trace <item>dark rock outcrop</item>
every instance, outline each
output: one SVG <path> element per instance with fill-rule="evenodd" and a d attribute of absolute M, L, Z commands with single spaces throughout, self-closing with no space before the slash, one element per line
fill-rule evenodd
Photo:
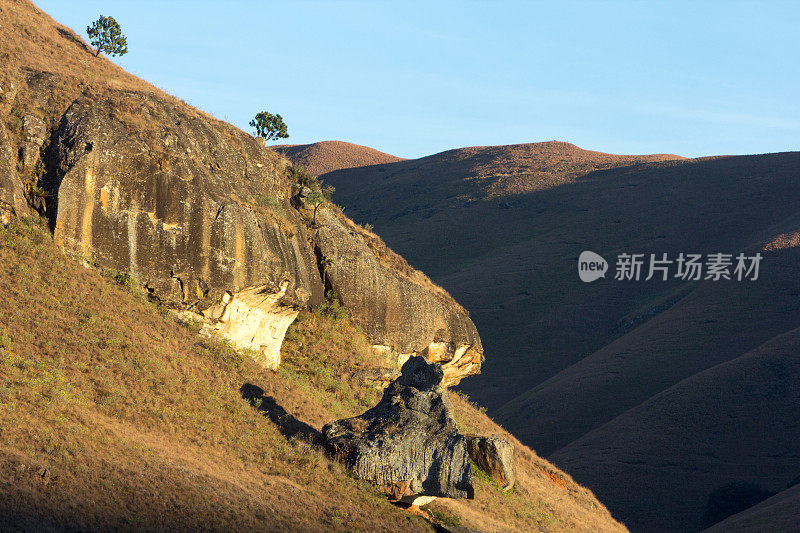
<path fill-rule="evenodd" d="M 401 376 L 400 370 L 393 368 L 377 367 L 375 368 L 369 368 L 357 371 L 351 377 L 357 382 L 366 384 L 374 387 L 380 391 L 389 385 L 395 380 Z"/>
<path fill-rule="evenodd" d="M 474 498 L 474 492 L 466 439 L 459 433 L 452 415 L 452 407 L 443 384 L 444 374 L 440 364 L 426 362 L 422 357 L 413 357 L 403 365 L 402 375 L 385 390 L 382 398 L 376 406 L 359 416 L 330 423 L 323 428 L 324 443 L 330 455 L 344 463 L 358 478 L 371 481 L 395 499 L 416 496 L 434 496 L 456 498 Z"/>
<path fill-rule="evenodd" d="M 505 490 L 513 488 L 515 481 L 515 464 L 513 444 L 504 438 L 497 436 L 466 435 L 468 452 L 471 459 L 475 465 L 487 474 Z"/>
<path fill-rule="evenodd" d="M 359 227 L 332 209 L 325 208 L 318 211 L 315 241 L 325 283 L 336 295 L 378 350 L 400 367 L 410 356 L 421 355 L 429 361 L 443 364 L 446 386 L 457 384 L 464 376 L 480 373 L 483 351 L 479 335 L 466 310 L 444 291 L 390 250 L 375 236 Z"/>

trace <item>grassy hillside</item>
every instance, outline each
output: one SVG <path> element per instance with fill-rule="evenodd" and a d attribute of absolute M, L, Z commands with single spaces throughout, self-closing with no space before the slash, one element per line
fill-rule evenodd
<path fill-rule="evenodd" d="M 278 372 L 266 371 L 219 340 L 199 337 L 191 327 L 183 327 L 140 294 L 133 279 L 116 272 L 100 273 L 60 254 L 44 224 L 30 218 L 0 228 L 0 502 L 1 530 L 175 530 L 431 530 L 433 525 L 390 504 L 369 485 L 352 479 L 338 464 L 328 461 L 315 442 L 324 422 L 362 412 L 376 402 L 378 393 L 349 378 L 374 360 L 364 336 L 336 306 L 303 313 L 288 332 Z M 69 105 L 81 94 L 95 98 L 120 91 L 154 94 L 170 100 L 188 114 L 210 122 L 216 120 L 118 68 L 105 57 L 95 57 L 92 50 L 74 33 L 25 0 L 1 0 L 0 9 L 0 118 L 14 146 L 21 142 L 23 117 L 29 113 L 43 117 L 49 138 Z M 520 481 L 512 494 L 503 494 L 487 479 L 477 480 L 479 500 L 454 504 L 435 502 L 431 512 L 438 523 L 492 530 L 624 530 L 589 492 L 518 443 Z M 482 427 L 506 434 L 469 403 L 456 397 L 459 421 L 465 429 Z M 29 195 L 48 170 L 42 164 L 32 169 L 18 168 Z M 128 127 L 140 132 L 154 125 L 124 109 Z M 222 132 L 234 132 L 234 127 L 217 122 Z M 152 139 L 163 132 L 148 131 Z"/>
<path fill-rule="evenodd" d="M 282 355 L 284 363 L 277 372 L 266 371 L 219 340 L 199 337 L 191 327 L 181 326 L 161 308 L 147 301 L 127 276 L 90 269 L 60 254 L 44 224 L 30 218 L 0 229 L 0 436 L 0 512 L 2 529 L 173 529 L 430 530 L 430 524 L 393 506 L 367 484 L 353 479 L 337 464 L 329 461 L 314 442 L 322 423 L 358 413 L 375 403 L 378 393 L 350 380 L 347 376 L 370 364 L 366 341 L 339 307 L 328 307 L 302 315 L 289 332 Z M 478 479 L 476 500 L 468 502 L 434 502 L 432 512 L 442 520 L 487 530 L 623 530 L 589 492 L 517 442 L 519 481 L 512 494 L 503 494 L 489 481 Z M 460 423 L 465 430 L 505 433 L 465 400 L 454 397 Z"/>
<path fill-rule="evenodd" d="M 643 155 L 616 155 L 584 150 L 568 142 L 546 142 L 498 146 L 487 146 L 460 148 L 421 158 L 393 163 L 387 161 L 350 169 L 343 167 L 341 171 L 331 171 L 323 176 L 336 186 L 340 197 L 359 211 L 382 210 L 379 206 L 370 208 L 353 200 L 361 193 L 360 189 L 372 190 L 379 186 L 386 191 L 386 198 L 399 201 L 398 210 L 413 204 L 414 208 L 429 209 L 436 203 L 444 202 L 448 207 L 457 207 L 465 201 L 489 198 L 499 198 L 542 190 L 572 182 L 580 177 L 593 171 L 652 162 L 684 159 L 678 156 L 667 154 Z M 309 163 L 325 168 L 325 161 L 336 159 L 337 145 L 332 145 L 326 153 L 304 155 L 312 158 Z M 287 151 L 286 156 L 294 160 L 295 154 Z"/>

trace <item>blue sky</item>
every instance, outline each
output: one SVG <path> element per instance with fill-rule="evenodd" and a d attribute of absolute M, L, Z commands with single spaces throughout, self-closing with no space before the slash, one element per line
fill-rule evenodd
<path fill-rule="evenodd" d="M 128 38 L 130 54 L 114 59 L 121 66 L 182 99 L 244 129 L 258 110 L 282 114 L 294 144 L 336 139 L 367 145 L 403 157 L 417 157 L 456 147 L 561 140 L 591 149 L 614 153 L 674 153 L 686 156 L 774 152 L 800 149 L 800 2 L 703 2 L 643 2 L 380 1 L 315 1 L 41 0 L 35 4 L 86 38 L 86 26 L 101 14 L 115 16 Z"/>

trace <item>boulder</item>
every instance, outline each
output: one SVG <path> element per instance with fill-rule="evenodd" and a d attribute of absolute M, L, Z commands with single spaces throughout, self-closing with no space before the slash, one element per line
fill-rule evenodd
<path fill-rule="evenodd" d="M 318 228 L 314 240 L 326 287 L 332 290 L 348 310 L 352 319 L 360 326 L 382 358 L 392 362 L 398 368 L 412 356 L 421 355 L 431 362 L 441 363 L 444 372 L 446 386 L 456 385 L 465 376 L 479 373 L 483 359 L 483 351 L 479 335 L 467 312 L 447 293 L 389 249 L 373 234 L 359 227 L 334 209 L 322 207 L 316 215 Z"/>
<path fill-rule="evenodd" d="M 515 481 L 515 469 L 514 448 L 513 444 L 503 437 L 493 436 L 466 435 L 468 453 L 473 463 L 488 475 L 505 490 L 513 488 Z"/>
<path fill-rule="evenodd" d="M 452 416 L 452 407 L 443 384 L 444 373 L 440 364 L 427 362 L 423 357 L 412 357 L 403 365 L 401 376 L 385 389 L 382 399 L 376 406 L 356 417 L 336 421 L 326 425 L 322 430 L 326 449 L 332 457 L 342 462 L 359 478 L 373 482 L 385 493 L 394 499 L 416 502 L 429 497 L 474 498 L 474 490 L 466 440 L 459 432 Z"/>

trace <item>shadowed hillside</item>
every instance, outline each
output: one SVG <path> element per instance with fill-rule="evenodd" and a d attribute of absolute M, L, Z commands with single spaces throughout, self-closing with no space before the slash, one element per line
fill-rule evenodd
<path fill-rule="evenodd" d="M 315 175 L 320 175 L 337 170 L 402 161 L 403 159 L 371 148 L 339 141 L 325 141 L 306 145 L 278 145 L 270 147 L 275 151 L 285 156 L 297 164 L 302 166 Z"/>
<path fill-rule="evenodd" d="M 764 531 L 792 531 L 800 521 L 800 485 L 795 485 L 753 507 L 736 514 L 707 530 L 710 533 L 756 533 Z"/>
<path fill-rule="evenodd" d="M 736 358 L 689 377 L 569 444 L 550 457 L 556 464 L 575 472 L 622 516 L 633 530 L 668 531 L 688 531 L 707 525 L 703 519 L 708 510 L 710 494 L 733 482 L 749 483 L 770 494 L 779 491 L 800 474 L 800 454 L 797 443 L 800 438 L 800 420 L 797 416 L 800 394 L 796 385 L 800 379 L 800 328 L 770 339 Z M 661 504 L 644 510 L 639 502 L 642 494 Z M 798 264 L 800 251 L 794 250 L 785 260 Z"/>
<path fill-rule="evenodd" d="M 506 147 L 455 150 L 416 160 L 330 173 L 322 177 L 337 188 L 336 198 L 358 222 L 372 224 L 386 242 L 454 295 L 469 311 L 480 331 L 487 356 L 481 381 L 465 380 L 460 387 L 485 404 L 515 435 L 589 483 L 635 530 L 698 529 L 710 494 L 728 483 L 752 480 L 775 492 L 796 476 L 797 442 L 792 429 L 800 404 L 794 395 L 772 397 L 791 380 L 778 368 L 752 384 L 752 412 L 737 412 L 740 400 L 734 391 L 710 398 L 751 374 L 716 373 L 775 339 L 784 339 L 786 350 L 798 349 L 792 331 L 800 326 L 797 232 L 800 225 L 800 153 L 789 153 L 680 160 L 633 161 L 617 155 L 620 166 L 595 171 L 587 160 L 594 156 L 562 142 L 532 155 L 524 170 Z M 631 282 L 613 281 L 616 256 L 621 253 L 706 253 L 757 253 L 763 254 L 760 278 L 753 282 L 658 280 Z M 584 250 L 596 251 L 611 263 L 606 279 L 585 285 L 577 277 L 577 257 Z M 765 411 L 760 428 L 714 429 L 714 418 L 742 420 Z M 554 178 L 536 178 L 529 171 L 538 156 Z M 730 461 L 730 455 L 745 437 L 748 460 Z M 782 451 L 773 450 L 770 435 L 787 434 Z M 717 380 L 702 389 L 699 380 L 707 371 Z M 575 157 L 554 158 L 556 148 Z"/>

